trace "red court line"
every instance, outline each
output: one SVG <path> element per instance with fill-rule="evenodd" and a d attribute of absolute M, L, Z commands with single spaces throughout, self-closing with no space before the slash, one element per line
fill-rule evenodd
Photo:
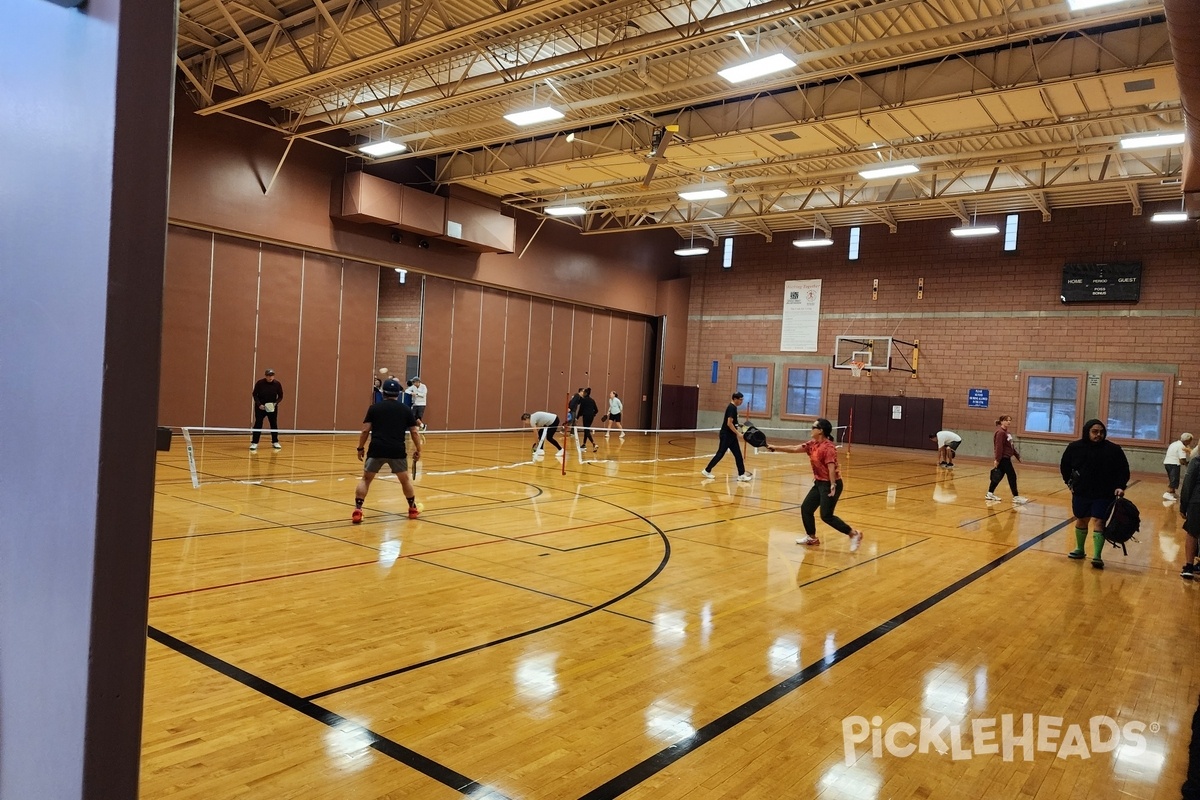
<path fill-rule="evenodd" d="M 377 559 L 370 561 L 340 565 L 292 573 L 287 573 L 279 575 L 267 576 L 226 584 L 202 587 L 159 595 L 150 596 L 150 600 L 160 599 L 219 589 L 235 587 L 284 578 L 315 574 L 323 572 L 363 566 L 377 563 Z"/>

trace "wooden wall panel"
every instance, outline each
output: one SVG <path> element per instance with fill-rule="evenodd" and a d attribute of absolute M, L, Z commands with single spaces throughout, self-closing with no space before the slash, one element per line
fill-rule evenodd
<path fill-rule="evenodd" d="M 374 266 L 346 260 L 342 274 L 342 303 L 335 413 L 335 428 L 339 430 L 359 430 L 366 409 L 372 399 L 372 389 L 379 283 L 379 269 Z"/>
<path fill-rule="evenodd" d="M 208 356 L 208 372 L 205 399 L 205 425 L 224 427 L 249 427 L 253 421 L 253 407 L 251 393 L 254 383 L 261 375 L 255 372 L 255 345 L 259 266 L 258 244 L 217 236 L 214 244 Z"/>
<path fill-rule="evenodd" d="M 504 324 L 503 376 L 498 403 L 501 427 L 514 427 L 520 425 L 520 415 L 540 409 L 531 408 L 529 401 L 530 360 L 534 342 L 531 337 L 531 314 L 532 300 L 527 296 L 509 293 L 507 297 Z"/>
<path fill-rule="evenodd" d="M 630 393 L 634 391 L 635 384 L 629 382 L 627 373 L 628 361 L 628 341 L 629 331 L 628 318 L 622 315 L 613 315 L 610 328 L 608 348 L 609 352 L 609 379 L 605 391 L 606 396 L 609 391 L 616 391 L 623 404 L 628 402 Z M 636 417 L 633 407 L 623 412 L 622 425 L 631 427 L 631 420 Z"/>
<path fill-rule="evenodd" d="M 467 284 L 457 284 L 454 288 L 454 314 L 453 329 L 450 341 L 449 379 L 442 389 L 447 398 L 448 408 L 446 420 L 452 420 L 452 428 L 475 428 L 478 387 L 477 373 L 480 357 L 481 316 L 483 290 L 479 287 Z M 445 420 L 431 420 L 431 424 L 436 421 L 442 426 L 447 426 Z"/>
<path fill-rule="evenodd" d="M 171 227 L 168 232 L 163 294 L 163 323 L 161 357 L 161 376 L 158 424 L 170 426 L 203 425 L 206 374 L 212 251 L 213 239 L 211 234 Z"/>
<path fill-rule="evenodd" d="M 572 338 L 575 310 L 572 305 L 553 303 L 552 307 L 551 328 L 549 337 L 550 349 L 550 357 L 547 400 L 547 410 L 556 411 L 565 422 L 566 409 L 569 398 L 581 385 L 582 375 L 574 375 L 571 364 L 573 349 Z"/>
<path fill-rule="evenodd" d="M 281 382 L 285 393 L 283 402 L 279 408 L 278 422 L 282 429 L 295 429 L 297 425 L 297 381 L 300 353 L 301 296 L 303 283 L 303 256 L 298 251 L 263 245 L 260 251 L 260 267 L 256 353 L 253 374 L 256 382 L 268 367 L 276 370 L 276 379 Z"/>
<path fill-rule="evenodd" d="M 451 349 L 454 323 L 459 312 L 455 307 L 455 283 L 444 279 L 428 277 L 424 278 L 424 291 L 420 357 L 420 375 L 423 383 L 428 384 L 429 392 L 426 414 L 428 425 L 438 428 L 458 427 L 462 421 L 449 418 L 448 414 Z"/>
<path fill-rule="evenodd" d="M 482 429 L 502 427 L 502 389 L 504 382 L 506 325 L 505 317 L 508 300 L 507 293 L 494 290 L 484 290 L 480 318 L 479 356 L 475 367 L 476 381 L 474 393 L 477 400 L 475 411 L 475 428 Z"/>
<path fill-rule="evenodd" d="M 651 404 L 650 385 L 646 383 L 646 350 L 650 328 L 649 322 L 626 317 L 627 331 L 626 350 L 625 384 L 632 388 L 624 403 L 623 422 L 624 427 L 644 428 L 649 426 Z"/>
<path fill-rule="evenodd" d="M 565 418 L 565 400 L 561 398 L 561 389 L 554 389 L 555 401 L 551 403 L 551 386 L 558 384 L 551 381 L 552 352 L 552 319 L 554 308 L 552 302 L 539 298 L 531 298 L 530 321 L 529 330 L 528 391 L 525 411 L 532 412 L 541 410 L 553 412 Z"/>
<path fill-rule="evenodd" d="M 575 307 L 572 317 L 572 327 L 569 339 L 571 346 L 571 365 L 568 373 L 573 381 L 572 389 L 591 386 L 592 380 L 592 354 L 593 350 L 592 337 L 595 313 L 591 308 Z"/>
<path fill-rule="evenodd" d="M 338 347 L 342 261 L 306 253 L 303 266 L 303 291 L 300 326 L 299 361 L 295 380 L 296 428 L 304 430 L 329 430 L 334 428 L 334 389 L 337 377 Z"/>
<path fill-rule="evenodd" d="M 593 314 L 591 366 L 590 384 L 593 388 L 593 395 L 600 409 L 600 415 L 607 414 L 607 397 L 611 384 L 610 366 L 612 355 L 610 351 L 611 330 L 614 316 L 609 312 Z"/>

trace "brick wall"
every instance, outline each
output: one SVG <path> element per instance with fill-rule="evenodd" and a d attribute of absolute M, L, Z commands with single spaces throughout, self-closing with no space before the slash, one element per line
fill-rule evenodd
<path fill-rule="evenodd" d="M 732 270 L 721 269 L 719 249 L 705 258 L 688 260 L 683 271 L 692 278 L 685 382 L 700 384 L 701 425 L 716 425 L 732 388 L 731 362 L 757 362 L 775 365 L 773 421 L 778 426 L 784 364 L 831 363 L 836 335 L 883 334 L 920 344 L 917 376 L 893 370 L 855 379 L 845 370 L 830 370 L 824 414 L 836 416 L 838 393 L 942 397 L 945 401 L 944 427 L 960 432 L 970 446 L 985 453 L 999 413 L 1020 414 L 1021 383 L 1015 378 L 1023 368 L 1048 368 L 1052 365 L 1089 371 L 1177 370 L 1170 432 L 1200 429 L 1200 342 L 1198 234 L 1195 224 L 1150 224 L 1150 210 L 1135 218 L 1128 206 L 1055 210 L 1052 222 L 1042 222 L 1038 214 L 1021 214 L 1017 253 L 1004 254 L 1002 236 L 960 240 L 949 236 L 950 220 L 902 223 L 894 235 L 883 225 L 863 226 L 859 261 L 847 260 L 848 229 L 836 229 L 833 247 L 803 250 L 791 246 L 792 235 L 779 235 L 770 244 L 755 236 L 737 237 Z M 1136 304 L 1062 304 L 1059 299 L 1063 264 L 1071 262 L 1142 261 L 1142 299 Z M 822 279 L 819 353 L 783 353 L 779 349 L 785 280 Z M 969 388 L 990 389 L 989 409 L 968 409 L 966 399 Z M 1062 447 L 1057 445 L 1038 452 L 1041 460 L 1053 460 Z M 710 362 L 720 361 L 720 382 L 710 383 Z M 878 300 L 871 300 L 872 280 L 879 280 Z M 918 278 L 925 278 L 923 299 L 917 300 Z M 1154 463 L 1147 452 L 1138 465 Z M 987 219 L 1003 227 L 1003 218 Z"/>

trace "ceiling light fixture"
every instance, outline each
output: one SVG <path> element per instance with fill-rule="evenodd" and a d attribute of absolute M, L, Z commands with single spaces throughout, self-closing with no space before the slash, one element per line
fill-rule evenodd
<path fill-rule="evenodd" d="M 911 174 L 919 172 L 919 168 L 914 164 L 894 164 L 875 169 L 861 170 L 858 174 L 863 178 L 867 180 Z"/>
<path fill-rule="evenodd" d="M 953 236 L 961 238 L 970 237 L 978 237 L 999 234 L 999 228 L 994 225 L 987 225 L 981 226 L 971 225 L 954 228 L 950 231 Z"/>
<path fill-rule="evenodd" d="M 524 126 L 561 119 L 563 118 L 564 114 L 549 106 L 544 106 L 504 115 L 504 118 L 517 125 Z"/>
<path fill-rule="evenodd" d="M 712 187 L 678 192 L 679 198 L 688 202 L 721 198 L 728 196 L 726 192 L 723 188 Z"/>
<path fill-rule="evenodd" d="M 792 241 L 792 245 L 798 248 L 806 248 L 828 246 L 833 245 L 833 240 L 827 235 L 817 238 L 817 225 L 814 223 L 812 235 L 809 239 L 798 238 Z"/>
<path fill-rule="evenodd" d="M 1176 212 L 1157 212 L 1151 216 L 1151 221 L 1157 223 L 1167 223 L 1184 222 L 1188 220 L 1187 212 L 1182 211 Z"/>
<path fill-rule="evenodd" d="M 685 247 L 681 247 L 674 250 L 674 254 L 682 257 L 702 255 L 707 254 L 710 249 L 706 246 L 702 245 L 696 246 L 694 240 L 694 229 L 692 229 L 689 246 Z"/>
<path fill-rule="evenodd" d="M 954 228 L 950 231 L 952 235 L 959 238 L 988 236 L 998 234 L 1000 229 L 995 225 L 983 225 L 981 226 L 976 224 L 978 209 L 976 208 L 972 215 L 970 224 L 961 226 Z"/>
<path fill-rule="evenodd" d="M 1101 6 L 1122 2 L 1124 0 L 1068 0 L 1068 5 L 1071 11 L 1076 11 L 1085 10 Z"/>
<path fill-rule="evenodd" d="M 544 212 L 550 216 L 577 216 L 586 213 L 586 209 L 582 206 L 576 205 L 562 205 L 564 206 L 545 207 Z"/>
<path fill-rule="evenodd" d="M 797 62 L 781 52 L 763 57 L 717 71 L 719 76 L 732 83 L 739 83 L 795 67 Z"/>
<path fill-rule="evenodd" d="M 1122 150 L 1155 147 L 1161 147 L 1182 144 L 1185 138 L 1184 133 L 1171 133 L 1169 134 L 1151 134 L 1127 138 L 1120 140 L 1120 146 Z"/>
<path fill-rule="evenodd" d="M 408 149 L 405 144 L 388 140 L 381 141 L 363 145 L 358 148 L 359 152 L 376 158 L 392 155 L 406 151 Z"/>

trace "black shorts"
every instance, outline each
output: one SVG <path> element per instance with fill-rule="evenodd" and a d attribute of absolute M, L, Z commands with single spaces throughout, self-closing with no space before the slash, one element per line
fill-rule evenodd
<path fill-rule="evenodd" d="M 613 414 L 608 415 L 608 421 L 620 423 L 621 421 L 621 413 Z"/>

